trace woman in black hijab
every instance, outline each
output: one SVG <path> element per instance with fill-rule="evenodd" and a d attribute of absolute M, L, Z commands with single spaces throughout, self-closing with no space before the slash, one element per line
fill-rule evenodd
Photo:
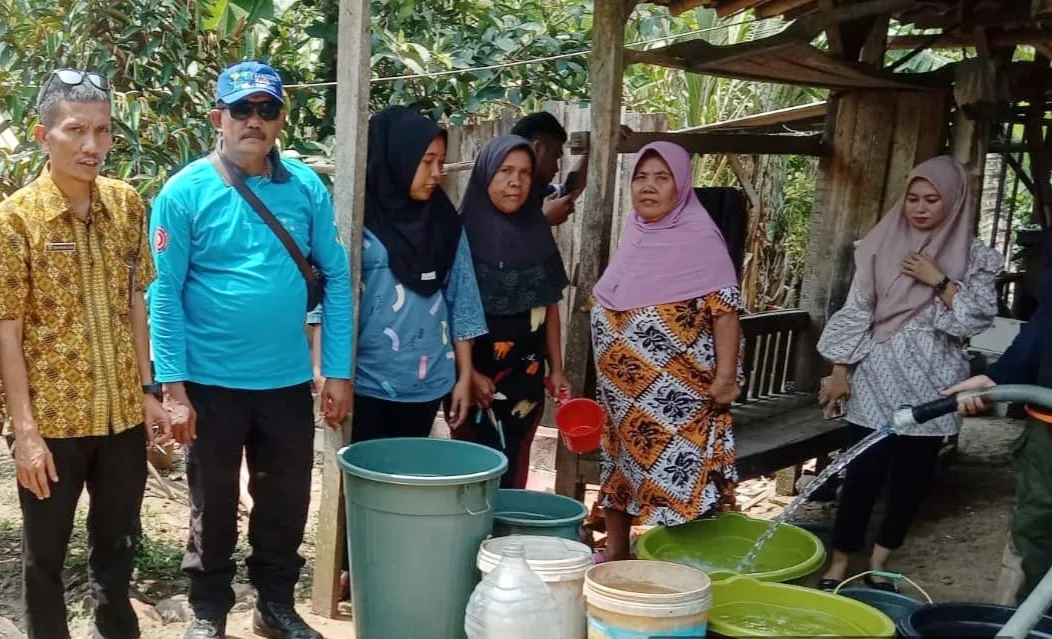
<path fill-rule="evenodd" d="M 370 118 L 362 259 L 362 295 L 359 309 L 352 442 L 391 437 L 428 437 L 442 399 L 449 397 L 448 423 L 456 429 L 469 413 L 472 385 L 471 340 L 486 333 L 483 309 L 460 216 L 440 186 L 446 151 L 446 135 L 435 122 L 403 107 L 390 107 Z M 345 596 L 348 583 L 345 573 L 343 583 Z"/>
<path fill-rule="evenodd" d="M 500 485 L 505 488 L 526 488 L 530 446 L 544 409 L 546 363 L 549 371 L 549 387 L 556 396 L 569 392 L 569 385 L 562 367 L 561 328 L 558 305 L 568 281 L 559 251 L 542 210 L 542 200 L 532 186 L 536 160 L 529 140 L 511 135 L 494 138 L 478 156 L 460 209 L 470 244 L 489 334 L 475 341 L 473 349 L 474 397 L 479 411 L 454 434 L 505 451 L 510 466 Z"/>
<path fill-rule="evenodd" d="M 447 137 L 435 122 L 403 107 L 389 107 L 370 119 L 363 243 L 363 292 L 360 307 L 353 432 L 353 441 L 395 436 L 427 437 L 442 398 L 452 393 L 449 422 L 455 429 L 468 413 L 472 384 L 471 340 L 487 331 L 460 216 L 440 186 Z"/>

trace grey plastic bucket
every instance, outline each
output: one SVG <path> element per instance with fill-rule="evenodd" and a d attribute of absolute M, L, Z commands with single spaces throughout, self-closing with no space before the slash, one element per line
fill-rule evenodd
<path fill-rule="evenodd" d="M 493 532 L 494 537 L 513 535 L 533 535 L 558 537 L 576 541 L 580 539 L 580 528 L 589 511 L 582 503 L 568 497 L 545 492 L 516 489 L 502 489 L 498 491 Z"/>
<path fill-rule="evenodd" d="M 366 441 L 343 448 L 336 455 L 344 473 L 355 630 L 357 639 L 385 639 L 464 638 L 465 607 L 478 578 L 475 563 L 480 544 L 492 530 L 498 480 L 507 468 L 507 458 L 497 450 L 472 443 L 446 439 L 398 438 Z"/>
<path fill-rule="evenodd" d="M 925 605 L 925 603 L 902 594 L 868 587 L 841 588 L 836 594 L 857 600 L 881 611 L 893 621 L 897 623 Z"/>

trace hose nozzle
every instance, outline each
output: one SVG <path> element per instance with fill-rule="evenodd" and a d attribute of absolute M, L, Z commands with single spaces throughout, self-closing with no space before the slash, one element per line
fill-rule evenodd
<path fill-rule="evenodd" d="M 890 428 L 894 432 L 900 432 L 951 413 L 956 412 L 959 402 L 971 398 L 979 398 L 992 402 L 1014 402 L 1030 404 L 1052 410 L 1052 388 L 1032 385 L 1005 385 L 991 387 L 986 389 L 966 391 L 958 394 L 942 398 L 913 407 L 906 406 L 896 411 L 893 415 Z"/>

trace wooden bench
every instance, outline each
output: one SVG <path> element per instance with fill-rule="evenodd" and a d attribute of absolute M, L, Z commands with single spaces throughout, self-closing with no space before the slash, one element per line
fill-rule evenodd
<path fill-rule="evenodd" d="M 745 350 L 744 368 L 746 380 L 741 398 L 732 409 L 740 475 L 743 480 L 773 473 L 856 443 L 842 420 L 825 421 L 814 394 L 795 392 L 795 364 L 798 346 L 811 328 L 808 312 L 797 310 L 783 310 L 742 316 Z M 576 475 L 572 497 L 583 500 L 586 484 L 599 484 L 598 453 L 575 457 L 564 449 L 559 451 L 558 473 L 570 472 Z"/>
<path fill-rule="evenodd" d="M 800 310 L 784 310 L 743 316 L 742 325 L 745 341 L 745 370 L 746 380 L 740 402 L 732 409 L 738 456 L 738 470 L 742 479 L 766 475 L 853 444 L 854 440 L 844 421 L 824 419 L 815 394 L 796 392 L 795 367 L 799 346 L 812 327 L 808 313 Z"/>

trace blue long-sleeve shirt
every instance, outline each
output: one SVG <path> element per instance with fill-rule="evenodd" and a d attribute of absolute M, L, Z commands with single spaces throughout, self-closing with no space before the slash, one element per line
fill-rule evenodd
<path fill-rule="evenodd" d="M 1038 308 L 1020 331 L 1009 347 L 988 370 L 987 375 L 998 384 L 1034 384 L 1037 380 L 1042 355 L 1045 351 L 1046 340 L 1052 339 L 1052 261 L 1049 261 L 1042 279 Z"/>
<path fill-rule="evenodd" d="M 313 377 L 309 348 L 304 332 L 307 297 L 305 281 L 297 265 L 277 237 L 234 188 L 225 184 L 207 158 L 196 160 L 170 179 L 154 201 L 149 224 L 158 276 L 150 291 L 151 333 L 158 382 L 188 381 L 228 388 L 255 390 L 281 388 L 309 381 Z M 328 191 L 318 176 L 303 163 L 272 154 L 272 177 L 246 176 L 246 182 L 326 277 L 322 324 L 322 375 L 339 379 L 351 379 L 351 353 L 353 329 L 349 263 L 346 248 L 341 244 Z"/>

